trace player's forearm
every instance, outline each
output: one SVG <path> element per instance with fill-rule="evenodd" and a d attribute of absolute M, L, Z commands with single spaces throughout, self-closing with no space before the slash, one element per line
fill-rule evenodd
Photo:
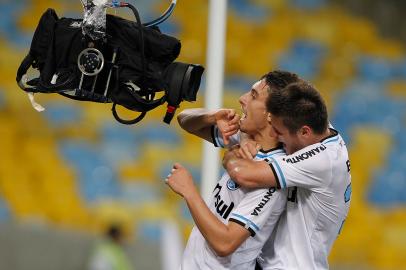
<path fill-rule="evenodd" d="M 255 188 L 276 187 L 276 182 L 275 177 L 271 169 L 267 163 L 263 161 L 256 161 L 248 159 L 239 158 L 233 153 L 227 151 L 223 159 L 223 165 L 232 179 L 240 185 L 246 188 Z"/>
<path fill-rule="evenodd" d="M 210 210 L 199 194 L 187 194 L 189 195 L 184 197 L 194 220 L 196 225 L 208 243 L 218 256 L 227 256 L 233 252 L 241 243 L 240 237 L 234 237 L 227 225 L 222 223 Z"/>
<path fill-rule="evenodd" d="M 186 131 L 207 140 L 211 139 L 210 138 L 210 127 L 216 124 L 215 111 L 210 111 L 200 108 L 196 109 L 187 109 L 178 114 L 177 119 L 180 126 Z"/>

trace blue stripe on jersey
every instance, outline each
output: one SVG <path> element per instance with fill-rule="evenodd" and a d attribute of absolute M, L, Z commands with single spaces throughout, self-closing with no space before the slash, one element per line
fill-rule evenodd
<path fill-rule="evenodd" d="M 219 138 L 219 130 L 217 126 L 215 126 L 215 137 L 217 144 L 218 145 L 223 148 L 224 148 L 224 146 L 221 142 Z"/>
<path fill-rule="evenodd" d="M 217 139 L 215 135 L 215 131 L 216 127 L 215 125 L 212 125 L 210 133 L 211 133 L 211 137 L 214 145 L 215 147 L 219 147 L 218 142 L 217 144 Z"/>
<path fill-rule="evenodd" d="M 257 153 L 255 157 L 260 158 L 266 158 L 271 157 L 276 154 L 284 153 L 284 150 L 276 150 L 274 151 L 266 154 L 258 153 Z"/>
<path fill-rule="evenodd" d="M 279 165 L 275 159 L 271 157 L 272 164 L 275 164 L 276 170 L 277 168 L 278 177 L 281 181 L 282 179 L 282 188 L 286 188 L 286 183 L 285 178 L 281 169 Z"/>
<path fill-rule="evenodd" d="M 259 231 L 259 227 L 254 223 L 248 219 L 243 216 L 233 213 L 231 215 L 236 218 L 242 221 L 246 224 L 247 224 L 251 227 L 255 229 L 257 231 Z"/>
<path fill-rule="evenodd" d="M 338 234 L 339 235 L 341 233 L 345 220 L 343 220 L 339 229 Z"/>
<path fill-rule="evenodd" d="M 321 143 L 323 143 L 324 144 L 338 141 L 339 140 L 339 136 L 338 135 L 334 137 L 327 140 Z"/>

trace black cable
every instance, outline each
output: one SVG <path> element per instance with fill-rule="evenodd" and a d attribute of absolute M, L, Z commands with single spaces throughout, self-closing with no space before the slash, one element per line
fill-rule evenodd
<path fill-rule="evenodd" d="M 143 80 L 145 76 L 146 65 L 145 64 L 145 56 L 144 52 L 145 52 L 143 26 L 138 12 L 136 8 L 132 5 L 128 3 L 126 3 L 123 5 L 131 9 L 134 14 L 135 18 L 136 16 L 137 24 L 139 29 L 140 35 L 139 42 L 140 50 L 141 54 L 142 74 L 143 75 L 141 79 Z"/>

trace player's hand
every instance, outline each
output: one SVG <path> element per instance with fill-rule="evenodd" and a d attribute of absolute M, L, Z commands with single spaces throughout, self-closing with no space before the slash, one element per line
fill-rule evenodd
<path fill-rule="evenodd" d="M 184 168 L 181 164 L 177 163 L 175 163 L 170 173 L 165 180 L 165 183 L 176 193 L 183 197 L 197 192 L 195 185 L 194 185 L 192 176 L 188 170 Z"/>
<path fill-rule="evenodd" d="M 239 150 L 238 150 L 241 157 L 245 159 L 253 159 L 256 155 L 259 149 L 261 149 L 261 146 L 253 140 L 251 139 L 244 139 L 244 140 L 240 145 Z"/>
<path fill-rule="evenodd" d="M 215 114 L 216 124 L 222 134 L 224 143 L 226 145 L 228 145 L 230 136 L 231 136 L 238 132 L 239 128 L 239 123 L 240 117 L 236 112 L 234 109 L 219 109 Z"/>

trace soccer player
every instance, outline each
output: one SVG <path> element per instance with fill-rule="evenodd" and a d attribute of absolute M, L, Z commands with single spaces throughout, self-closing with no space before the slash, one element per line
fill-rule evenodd
<path fill-rule="evenodd" d="M 326 107 L 322 98 L 316 89 L 308 83 L 301 82 L 291 84 L 281 91 L 272 91 L 267 100 L 268 119 L 279 141 L 283 143 L 287 156 L 275 156 L 271 158 L 271 162 L 254 162 L 249 159 L 241 158 L 237 149 L 226 152 L 223 161 L 224 166 L 233 180 L 243 187 L 250 188 L 276 187 L 283 190 L 288 189 L 288 199 L 286 212 L 282 214 L 275 233 L 275 238 L 265 245 L 261 262 L 262 269 L 328 269 L 328 255 L 337 236 L 340 232 L 349 210 L 351 191 L 350 163 L 345 143 L 337 131 L 329 126 Z"/>
<path fill-rule="evenodd" d="M 274 188 L 250 189 L 239 187 L 226 172 L 221 178 L 214 189 L 208 207 L 199 194 L 188 171 L 179 164 L 175 164 L 173 170 L 166 180 L 167 184 L 177 193 L 185 199 L 196 225 L 192 231 L 183 255 L 181 269 L 239 269 L 243 270 L 255 269 L 256 260 L 265 242 L 269 237 L 275 226 L 281 213 L 285 210 L 287 194 L 283 191 L 278 191 Z M 263 160 L 267 162 L 277 156 L 284 156 L 284 151 L 280 148 L 275 136 L 269 136 L 273 129 L 268 122 L 265 102 L 270 91 L 278 91 L 290 83 L 298 81 L 297 75 L 287 72 L 275 71 L 267 74 L 254 84 L 251 90 L 240 97 L 239 101 L 243 111 L 243 115 L 240 121 L 234 110 L 223 109 L 212 112 L 201 109 L 184 110 L 178 117 L 178 121 L 183 129 L 221 147 L 235 145 L 240 142 L 240 134 L 238 128 L 262 147 L 255 156 L 254 160 Z M 237 156 L 253 159 L 251 152 L 241 151 Z"/>

